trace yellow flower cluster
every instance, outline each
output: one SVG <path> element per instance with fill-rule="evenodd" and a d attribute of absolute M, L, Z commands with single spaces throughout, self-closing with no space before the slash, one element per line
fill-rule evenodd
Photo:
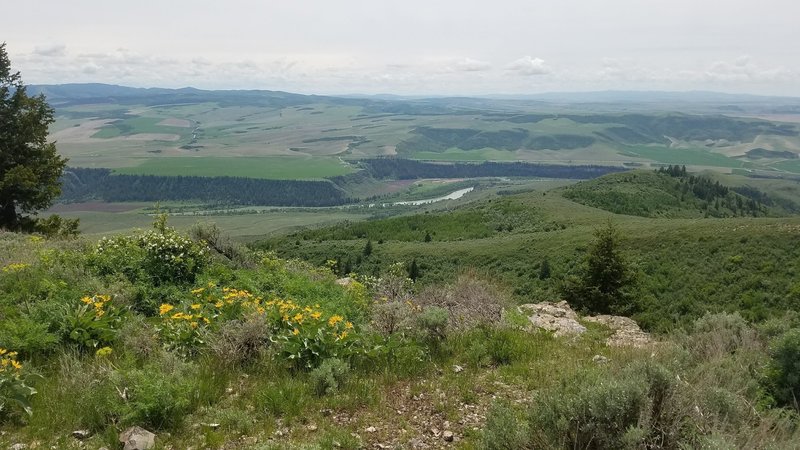
<path fill-rule="evenodd" d="M 101 348 L 96 351 L 96 356 L 100 358 L 104 358 L 110 356 L 114 350 L 110 347 L 106 346 Z"/>
<path fill-rule="evenodd" d="M 90 305 L 94 307 L 95 315 L 98 319 L 102 317 L 106 314 L 106 307 L 111 301 L 111 297 L 108 295 L 102 295 L 98 294 L 91 297 L 87 296 L 81 297 L 81 302 L 87 305 Z"/>
<path fill-rule="evenodd" d="M 17 352 L 13 352 L 3 348 L 0 348 L 0 373 L 9 372 L 13 371 L 17 373 L 22 369 L 23 365 L 16 360 Z"/>
<path fill-rule="evenodd" d="M 12 263 L 7 265 L 2 268 L 2 272 L 7 273 L 13 273 L 18 272 L 27 268 L 31 266 L 30 265 L 25 263 Z"/>
<path fill-rule="evenodd" d="M 333 315 L 323 322 L 323 313 L 318 303 L 313 306 L 301 306 L 290 300 L 275 299 L 265 302 L 264 306 L 272 310 L 277 312 L 285 326 L 290 329 L 293 336 L 299 335 L 304 324 L 316 328 L 326 323 L 331 333 L 335 336 L 337 340 L 344 339 L 348 334 L 348 330 L 353 329 L 353 324 L 345 320 L 343 316 L 339 315 Z M 344 328 L 341 332 L 337 333 L 340 328 Z"/>

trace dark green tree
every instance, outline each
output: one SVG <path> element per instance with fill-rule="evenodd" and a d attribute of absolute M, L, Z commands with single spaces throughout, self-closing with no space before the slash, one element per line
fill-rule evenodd
<path fill-rule="evenodd" d="M 369 257 L 372 253 L 373 248 L 372 245 L 371 240 L 368 240 L 362 252 L 365 257 Z"/>
<path fill-rule="evenodd" d="M 424 237 L 424 242 L 430 242 L 432 241 L 432 237 L 430 233 L 426 231 L 426 233 Z"/>
<path fill-rule="evenodd" d="M 619 231 L 610 223 L 605 227 L 595 231 L 595 238 L 577 275 L 568 277 L 562 285 L 562 294 L 564 298 L 571 306 L 584 312 L 599 314 L 630 314 L 636 311 L 636 307 L 633 292 L 636 282 L 635 273 L 620 251 L 619 246 Z"/>
<path fill-rule="evenodd" d="M 549 261 L 546 257 L 542 262 L 540 266 L 539 277 L 540 280 L 544 280 L 550 278 L 551 274 L 551 270 L 550 266 Z"/>
<path fill-rule="evenodd" d="M 419 268 L 416 259 L 414 258 L 409 266 L 408 271 L 408 276 L 411 280 L 416 281 L 420 274 Z"/>
<path fill-rule="evenodd" d="M 24 215 L 49 207 L 61 193 L 60 179 L 67 160 L 58 155 L 54 143 L 48 141 L 48 126 L 54 122 L 54 111 L 47 103 L 43 95 L 29 96 L 19 73 L 11 71 L 11 65 L 6 50 L 6 46 L 4 42 L 0 47 L 0 228 L 18 230 L 25 226 L 32 226 L 33 221 Z"/>

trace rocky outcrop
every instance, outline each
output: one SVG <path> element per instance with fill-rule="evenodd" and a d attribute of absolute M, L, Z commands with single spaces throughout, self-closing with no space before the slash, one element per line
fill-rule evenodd
<path fill-rule="evenodd" d="M 651 343 L 652 339 L 648 333 L 643 332 L 636 322 L 628 317 L 607 315 L 601 315 L 597 316 L 588 316 L 583 319 L 589 322 L 598 323 L 606 326 L 615 332 L 607 339 L 606 344 L 610 346 L 622 346 L 643 347 Z"/>
<path fill-rule="evenodd" d="M 542 329 L 553 332 L 555 336 L 568 336 L 581 334 L 586 331 L 586 328 L 578 322 L 578 316 L 569 306 L 565 300 L 557 303 L 548 302 L 544 302 L 533 304 L 523 304 L 518 307 L 518 311 L 527 316 L 530 323 L 530 329 Z"/>
<path fill-rule="evenodd" d="M 528 318 L 530 329 L 542 329 L 553 332 L 555 336 L 569 336 L 580 335 L 586 331 L 586 327 L 581 324 L 575 311 L 564 301 L 556 302 L 544 302 L 533 304 L 523 304 L 518 307 L 518 311 Z M 606 344 L 610 346 L 623 346 L 644 347 L 652 342 L 650 335 L 642 331 L 635 321 L 627 317 L 606 315 L 588 316 L 581 319 L 587 322 L 599 323 L 611 329 L 614 333 L 607 339 Z"/>

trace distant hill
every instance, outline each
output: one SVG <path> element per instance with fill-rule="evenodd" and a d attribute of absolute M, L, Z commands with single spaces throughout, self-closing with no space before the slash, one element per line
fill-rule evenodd
<path fill-rule="evenodd" d="M 633 171 L 628 173 L 612 174 L 575 184 L 564 189 L 563 196 L 579 203 L 619 214 L 647 217 L 709 217 L 764 216 L 770 212 L 762 200 L 773 204 L 764 194 L 754 197 L 753 192 L 747 191 L 752 197 L 744 196 L 708 177 L 697 175 L 672 176 L 667 173 L 659 173 L 651 171 Z"/>

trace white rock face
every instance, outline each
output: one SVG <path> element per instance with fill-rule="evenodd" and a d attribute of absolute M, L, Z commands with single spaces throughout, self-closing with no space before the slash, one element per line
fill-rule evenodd
<path fill-rule="evenodd" d="M 518 307 L 518 311 L 528 317 L 531 329 L 542 329 L 553 332 L 555 336 L 570 336 L 579 335 L 586 331 L 585 327 L 578 322 L 578 316 L 564 300 L 556 303 L 550 302 L 544 302 L 533 304 L 523 304 Z M 607 339 L 606 344 L 610 346 L 624 346 L 643 347 L 653 343 L 650 335 L 642 331 L 636 322 L 628 317 L 607 315 L 583 317 L 584 321 L 603 324 L 615 332 Z"/>
<path fill-rule="evenodd" d="M 586 331 L 586 328 L 578 322 L 578 316 L 569 306 L 565 300 L 557 303 L 548 302 L 544 302 L 533 304 L 523 304 L 518 307 L 518 311 L 528 317 L 532 329 L 542 329 L 553 332 L 555 336 L 562 336 L 579 335 Z"/>

